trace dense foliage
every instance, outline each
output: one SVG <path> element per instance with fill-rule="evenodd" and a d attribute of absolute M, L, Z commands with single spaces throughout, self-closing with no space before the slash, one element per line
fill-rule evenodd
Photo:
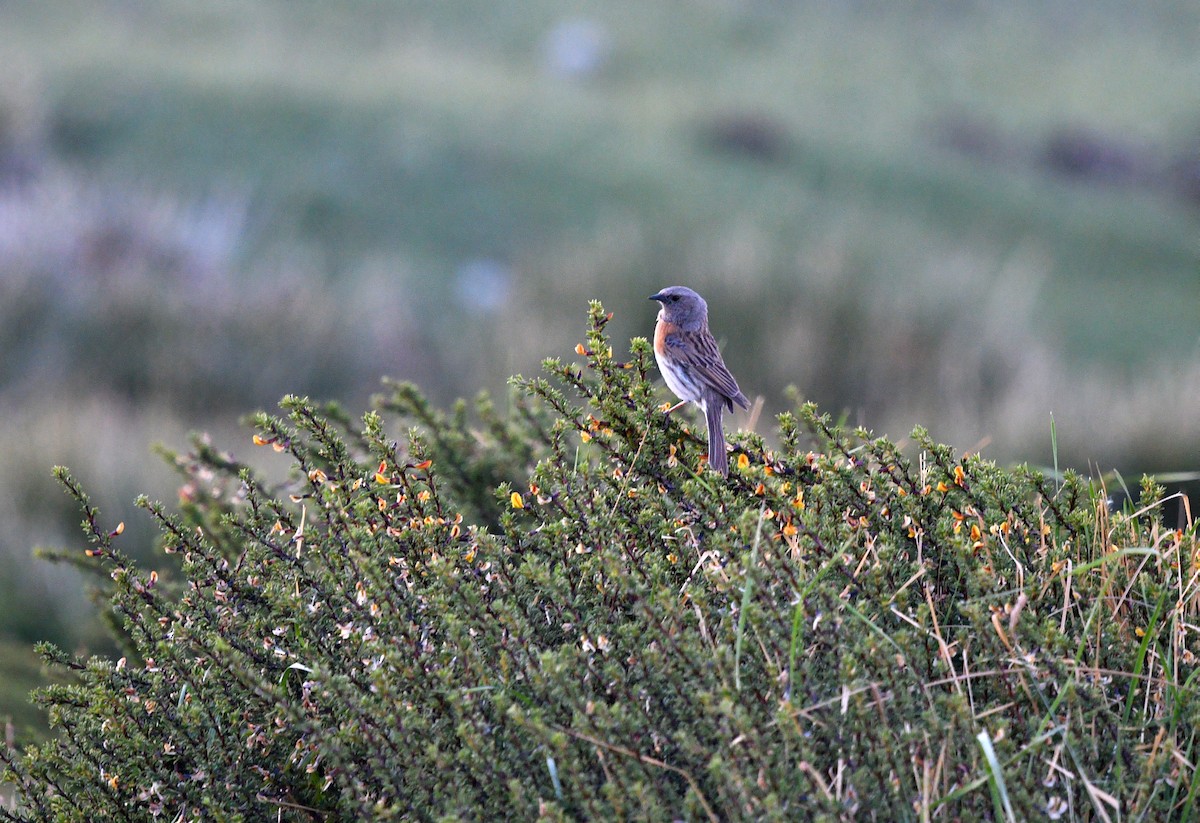
<path fill-rule="evenodd" d="M 175 460 L 183 476 L 181 514 L 142 500 L 162 530 L 161 548 L 182 558 L 181 575 L 134 568 L 121 551 L 121 528 L 106 524 L 65 470 L 60 478 L 84 506 L 90 558 L 112 576 L 111 606 L 128 651 L 119 661 L 43 652 L 74 677 L 39 693 L 58 737 L 4 755 L 15 797 L 0 812 L 7 820 L 366 819 L 878 819 L 1189 819 L 1195 812 L 1197 544 L 1195 528 L 1165 529 L 1157 518 L 1158 487 L 1144 482 L 1141 510 L 1112 512 L 1101 490 L 1075 476 L 1056 484 L 1026 469 L 1007 470 L 915 435 L 915 461 L 889 441 L 841 430 L 809 405 L 780 416 L 777 450 L 752 433 L 736 435 L 729 481 L 700 469 L 704 445 L 682 415 L 665 417 L 656 401 L 647 342 L 635 339 L 628 363 L 614 359 L 601 306 L 594 304 L 582 364 L 547 361 L 548 378 L 523 380 L 509 415 L 482 403 L 441 414 L 409 386 L 399 386 L 356 426 L 338 410 L 287 397 L 284 418 L 258 415 L 255 442 L 292 461 L 290 478 L 276 485 L 203 443 Z M 412 426 L 402 446 L 388 438 L 392 419 Z"/>

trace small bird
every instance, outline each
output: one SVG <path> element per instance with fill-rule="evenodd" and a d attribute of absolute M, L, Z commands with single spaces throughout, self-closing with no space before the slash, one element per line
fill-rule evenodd
<path fill-rule="evenodd" d="M 682 401 L 668 410 L 669 414 L 688 402 L 696 403 L 704 411 L 708 432 L 708 461 L 710 466 L 724 476 L 728 473 L 728 461 L 721 421 L 725 407 L 732 411 L 735 403 L 748 410 L 750 404 L 722 359 L 715 340 L 709 330 L 707 304 L 701 296 L 691 289 L 683 286 L 674 286 L 663 289 L 649 298 L 661 304 L 654 336 L 654 350 L 657 363 L 667 385 Z"/>

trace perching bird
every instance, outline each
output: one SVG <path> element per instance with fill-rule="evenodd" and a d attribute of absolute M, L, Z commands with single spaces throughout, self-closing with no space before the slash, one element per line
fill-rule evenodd
<path fill-rule="evenodd" d="M 728 470 L 728 461 L 721 421 L 726 406 L 731 412 L 735 403 L 747 409 L 751 406 L 723 361 L 715 340 L 708 328 L 707 305 L 703 298 L 689 287 L 673 286 L 664 289 L 648 298 L 661 304 L 654 336 L 654 348 L 657 364 L 668 386 L 682 401 L 667 411 L 671 413 L 689 401 L 698 404 L 705 413 L 708 432 L 708 461 L 710 466 L 724 476 Z"/>

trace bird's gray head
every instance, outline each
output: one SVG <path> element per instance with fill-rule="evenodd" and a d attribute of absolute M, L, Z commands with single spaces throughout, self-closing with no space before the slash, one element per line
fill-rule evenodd
<path fill-rule="evenodd" d="M 707 327 L 707 304 L 701 296 L 691 289 L 683 286 L 670 286 L 649 297 L 663 305 L 658 316 L 663 320 L 687 331 L 694 331 Z"/>

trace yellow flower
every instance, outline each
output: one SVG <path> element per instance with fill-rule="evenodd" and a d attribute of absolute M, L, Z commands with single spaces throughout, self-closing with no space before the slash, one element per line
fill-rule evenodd
<path fill-rule="evenodd" d="M 514 491 L 510 496 L 510 503 L 512 508 L 517 509 L 523 509 L 525 506 L 522 496 L 518 492 Z"/>
<path fill-rule="evenodd" d="M 283 444 L 277 442 L 276 438 L 266 438 L 256 434 L 252 438 L 253 444 L 257 446 L 264 446 L 268 445 L 272 446 L 273 450 L 280 453 L 284 448 Z"/>

